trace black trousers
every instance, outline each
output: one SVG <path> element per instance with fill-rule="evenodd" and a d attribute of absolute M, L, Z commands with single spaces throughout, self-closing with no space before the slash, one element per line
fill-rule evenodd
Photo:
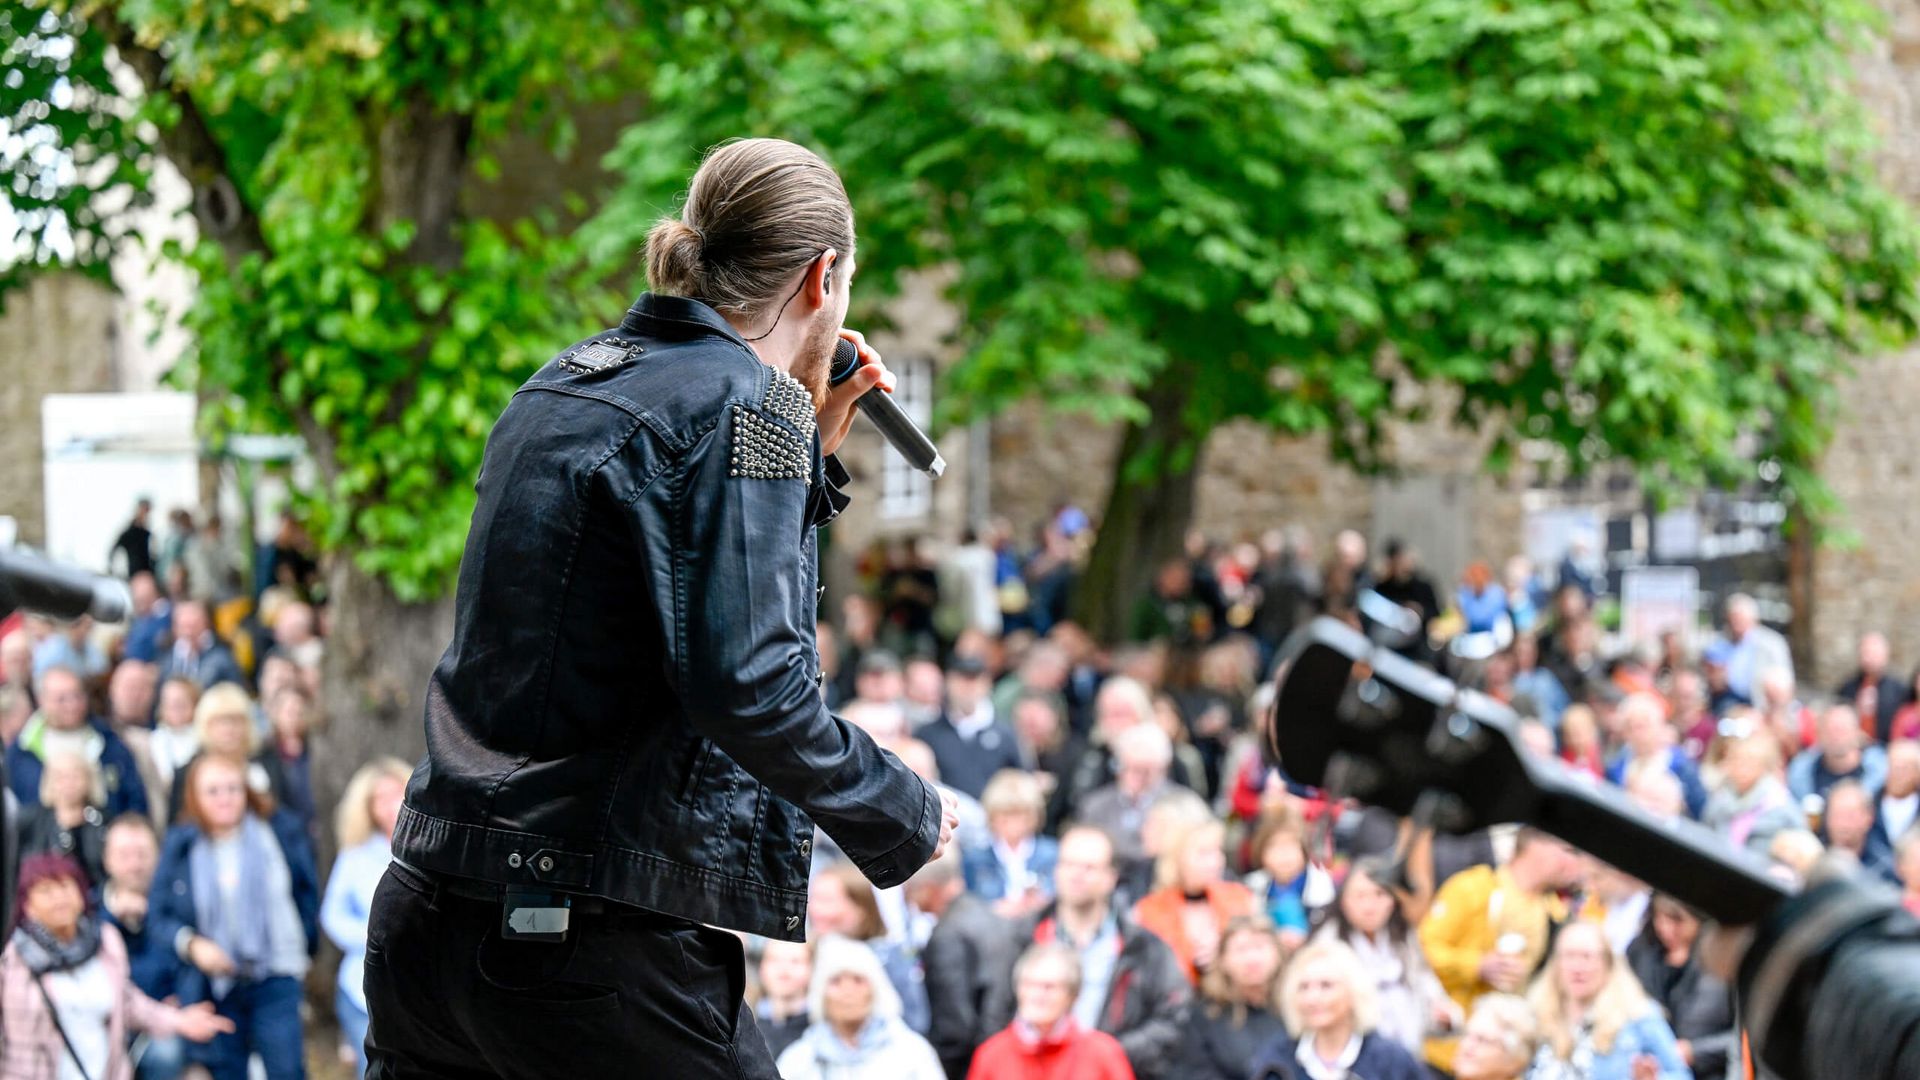
<path fill-rule="evenodd" d="M 566 942 L 554 944 L 502 940 L 500 904 L 454 896 L 417 871 L 395 862 L 374 893 L 365 963 L 365 986 L 370 1018 L 366 1047 L 369 1080 L 586 1078 L 640 1075 L 678 1080 L 777 1080 L 778 1073 L 751 1011 L 744 1005 L 745 955 L 737 937 L 683 920 L 639 910 L 574 916 Z"/>

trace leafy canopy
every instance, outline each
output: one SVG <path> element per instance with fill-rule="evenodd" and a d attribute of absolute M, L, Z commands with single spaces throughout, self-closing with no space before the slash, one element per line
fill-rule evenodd
<path fill-rule="evenodd" d="M 1220 421 L 1248 416 L 1288 431 L 1326 431 L 1336 452 L 1363 467 L 1387 463 L 1389 421 L 1435 409 L 1489 433 L 1496 466 L 1525 438 L 1557 444 L 1575 468 L 1610 457 L 1637 464 L 1651 481 L 1691 485 L 1749 478 L 1757 455 L 1785 472 L 1792 493 L 1819 494 L 1811 466 L 1824 441 L 1845 356 L 1912 333 L 1917 239 L 1908 209 L 1874 180 L 1861 110 L 1846 85 L 1847 59 L 1876 23 L 1861 2 L 1705 0 L 1084 0 L 1041 15 L 995 0 L 822 2 L 716 5 L 655 86 L 655 114 L 629 131 L 612 161 L 627 185 L 602 216 L 602 250 L 630 245 L 708 144 L 735 133 L 782 134 L 821 148 L 846 175 L 860 221 L 862 277 L 895 286 L 902 272 L 939 267 L 965 317 L 951 386 L 967 409 L 990 409 L 1029 395 L 1106 418 L 1140 418 L 1146 388 L 1174 389 L 1193 448 Z"/>
<path fill-rule="evenodd" d="M 193 182 L 203 240 L 174 254 L 199 272 L 191 372 L 218 402 L 209 427 L 299 431 L 321 467 L 304 505 L 323 539 L 411 600 L 444 590 L 460 555 L 487 425 L 515 386 L 560 342 L 590 327 L 649 224 L 672 202 L 704 147 L 737 134 L 782 134 L 818 147 L 847 175 L 860 218 L 865 294 L 886 293 L 909 272 L 935 271 L 964 316 L 951 388 L 964 410 L 989 410 L 1030 395 L 1107 420 L 1142 418 L 1144 395 L 1178 412 L 1186 443 L 1141 469 L 1179 469 L 1219 422 L 1247 416 L 1290 432 L 1325 431 L 1337 453 L 1363 466 L 1386 461 L 1390 421 L 1433 408 L 1490 431 L 1497 464 L 1521 437 L 1561 446 L 1574 466 L 1612 456 L 1674 484 L 1733 480 L 1767 457 L 1807 495 L 1847 355 L 1913 331 L 1917 244 L 1909 212 L 1875 181 L 1845 62 L 1875 24 L 1863 0 L 1076 0 L 1040 7 L 1000 0 L 729 0 L 635 9 L 591 0 L 97 0 L 0 0 L 0 186 L 22 223 L 8 279 L 60 258 L 92 268 L 125 239 L 123 206 L 142 192 L 152 154 L 163 151 Z M 494 223 L 460 207 L 510 134 L 534 129 L 564 148 L 576 110 L 638 89 L 649 103 L 608 161 L 621 181 L 590 227 L 575 234 L 542 212 Z M 133 62 L 138 91 L 103 62 L 109 42 Z"/>

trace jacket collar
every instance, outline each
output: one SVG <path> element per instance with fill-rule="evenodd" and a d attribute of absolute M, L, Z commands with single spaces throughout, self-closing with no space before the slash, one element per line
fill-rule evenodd
<path fill-rule="evenodd" d="M 620 328 L 629 332 L 673 340 L 689 340 L 696 337 L 715 336 L 721 337 L 750 352 L 751 347 L 719 312 L 704 302 L 695 299 L 648 292 L 638 298 L 623 318 Z"/>

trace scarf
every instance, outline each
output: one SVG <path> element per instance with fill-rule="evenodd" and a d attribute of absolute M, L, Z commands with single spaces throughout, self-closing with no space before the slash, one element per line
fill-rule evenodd
<path fill-rule="evenodd" d="M 251 813 L 244 818 L 236 838 L 239 848 L 239 881 L 234 906 L 229 910 L 220 888 L 214 842 L 202 835 L 191 847 L 189 868 L 196 910 L 202 932 L 217 942 L 233 957 L 240 980 L 265 976 L 272 951 L 269 881 L 285 874 L 284 862 L 270 829 Z"/>
<path fill-rule="evenodd" d="M 30 920 L 23 920 L 13 933 L 12 944 L 32 975 L 38 976 L 77 968 L 92 959 L 100 949 L 101 937 L 98 917 L 84 913 L 78 922 L 75 935 L 70 941 L 62 942 L 39 924 Z"/>
<path fill-rule="evenodd" d="M 807 1044 L 808 1053 L 824 1070 L 828 1066 L 850 1068 L 870 1063 L 894 1041 L 898 1020 L 875 1013 L 862 1027 L 852 1047 L 843 1041 L 830 1024 L 822 1021 L 810 1025 L 800 1040 Z"/>

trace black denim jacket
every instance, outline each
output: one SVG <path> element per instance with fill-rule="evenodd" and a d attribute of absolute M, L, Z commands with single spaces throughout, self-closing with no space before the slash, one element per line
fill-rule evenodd
<path fill-rule="evenodd" d="M 644 294 L 617 328 L 578 344 L 548 363 L 514 396 L 488 440 L 458 586 L 456 632 L 426 691 L 427 758 L 413 775 L 392 843 L 395 854 L 415 867 L 474 879 L 597 895 L 706 923 L 802 941 L 813 822 L 817 822 L 878 887 L 900 884 L 931 856 L 942 821 L 937 791 L 823 705 L 815 633 L 818 529 L 841 510 L 846 473 L 821 451 L 810 398 L 797 381 L 763 363 L 717 312 L 694 300 Z"/>

